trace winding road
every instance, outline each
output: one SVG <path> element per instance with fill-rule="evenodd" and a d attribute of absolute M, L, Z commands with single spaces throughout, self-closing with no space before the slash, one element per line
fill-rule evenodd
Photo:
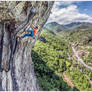
<path fill-rule="evenodd" d="M 77 57 L 77 59 L 82 65 L 88 69 L 92 70 L 92 67 L 85 64 L 83 60 L 81 59 L 76 50 L 74 47 L 74 45 L 72 45 L 72 50 L 74 54 L 75 57 Z"/>

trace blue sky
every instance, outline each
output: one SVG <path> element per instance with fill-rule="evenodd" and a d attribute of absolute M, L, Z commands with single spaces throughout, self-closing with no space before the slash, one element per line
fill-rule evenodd
<path fill-rule="evenodd" d="M 49 19 L 48 18 L 48 22 L 54 22 L 54 21 L 59 23 L 60 24 L 68 24 L 72 22 L 92 22 L 92 1 L 75 1 L 77 2 L 73 1 L 69 2 L 71 1 L 56 1 L 53 6 L 52 10 L 52 14 L 51 12 Z"/>
<path fill-rule="evenodd" d="M 75 4 L 77 5 L 80 12 L 81 13 L 85 13 L 92 17 L 92 1 L 86 1 L 82 2 L 78 3 L 80 4 Z"/>

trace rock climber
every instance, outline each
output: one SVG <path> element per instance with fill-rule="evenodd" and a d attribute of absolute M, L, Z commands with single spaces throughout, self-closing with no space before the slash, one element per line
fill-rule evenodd
<path fill-rule="evenodd" d="M 35 38 L 35 36 L 37 32 L 38 26 L 34 27 L 32 26 L 31 28 L 30 24 L 26 29 L 24 29 L 25 34 L 20 38 L 28 37 L 32 37 Z"/>

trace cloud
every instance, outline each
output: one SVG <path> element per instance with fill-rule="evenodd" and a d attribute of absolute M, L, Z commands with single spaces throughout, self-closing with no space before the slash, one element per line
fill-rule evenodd
<path fill-rule="evenodd" d="M 73 3 L 73 1 L 67 1 L 63 2 L 65 1 L 60 2 L 56 1 L 53 6 L 52 12 L 58 9 L 59 9 L 59 7 L 63 5 L 64 6 L 69 5 Z"/>
<path fill-rule="evenodd" d="M 69 5 L 73 3 L 73 1 L 64 1 L 60 2 L 56 1 L 54 5 L 54 6 L 58 7 L 62 5 Z"/>
<path fill-rule="evenodd" d="M 91 22 L 92 18 L 86 14 L 83 14 L 79 12 L 77 5 L 74 5 L 73 2 L 55 2 L 55 3 L 52 10 L 52 14 L 50 16 L 48 20 L 48 22 L 58 22 L 60 24 L 68 24 L 72 22 Z M 60 8 L 61 5 L 66 5 L 68 6 L 64 8 Z"/>

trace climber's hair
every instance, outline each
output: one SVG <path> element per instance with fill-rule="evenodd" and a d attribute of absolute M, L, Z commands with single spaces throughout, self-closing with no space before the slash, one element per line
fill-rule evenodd
<path fill-rule="evenodd" d="M 38 26 L 34 27 L 37 29 L 38 29 Z"/>

